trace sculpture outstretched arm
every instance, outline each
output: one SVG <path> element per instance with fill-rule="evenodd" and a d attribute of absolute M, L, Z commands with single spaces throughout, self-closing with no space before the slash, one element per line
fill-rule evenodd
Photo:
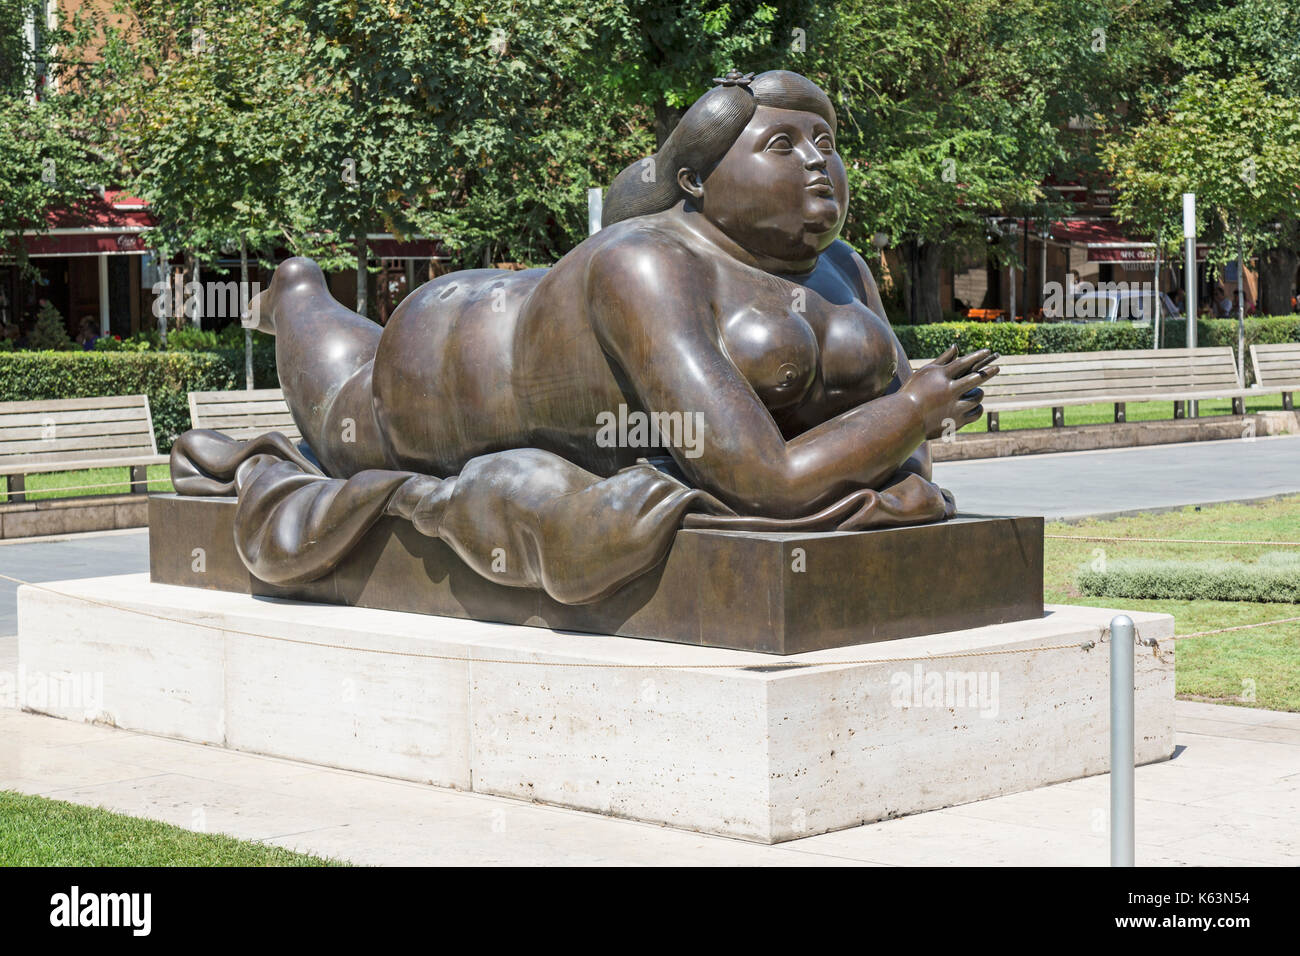
<path fill-rule="evenodd" d="M 965 425 L 979 415 L 978 385 L 993 372 L 988 351 L 957 359 L 953 353 L 913 376 L 898 389 L 834 417 L 787 442 L 766 407 L 726 355 L 714 319 L 714 304 L 704 297 L 705 284 L 690 281 L 710 268 L 686 250 L 666 243 L 626 256 L 596 257 L 591 264 L 588 293 L 597 336 L 624 373 L 647 412 L 702 413 L 705 432 L 696 458 L 671 449 L 679 465 L 692 482 L 744 513 L 784 518 L 805 515 L 858 488 L 881 488 L 930 436 L 940 435 L 947 417 Z"/>

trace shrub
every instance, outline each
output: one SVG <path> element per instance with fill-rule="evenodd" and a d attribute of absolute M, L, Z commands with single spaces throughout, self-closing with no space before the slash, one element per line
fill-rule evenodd
<path fill-rule="evenodd" d="M 37 313 L 36 322 L 28 337 L 28 348 L 35 350 L 51 350 L 60 351 L 73 349 L 75 344 L 67 332 L 63 317 L 51 303 L 46 302 Z"/>
<path fill-rule="evenodd" d="M 1141 559 L 1124 559 L 1110 562 L 1104 571 L 1086 565 L 1078 571 L 1077 584 L 1084 595 L 1137 599 L 1161 599 L 1300 603 L 1300 554 L 1275 553 L 1262 556 L 1255 564 L 1227 561 L 1188 561 Z"/>
<path fill-rule="evenodd" d="M 955 343 L 963 353 L 985 347 L 1006 355 L 1148 349 L 1153 346 L 1151 327 L 1126 323 L 1016 323 L 952 322 L 915 326 L 897 326 L 894 330 L 910 358 L 935 357 Z M 1246 345 L 1300 342 L 1300 316 L 1248 318 L 1245 323 Z M 1204 346 L 1237 346 L 1236 319 L 1200 319 L 1198 323 L 1198 344 Z M 1162 346 L 1169 348 L 1183 347 L 1186 337 L 1186 320 L 1166 320 L 1162 325 Z"/>
<path fill-rule="evenodd" d="M 137 394 L 148 395 L 159 451 L 168 451 L 175 437 L 190 427 L 187 392 L 193 390 L 218 390 L 238 388 L 243 384 L 243 353 L 217 352 L 104 352 L 96 351 L 44 352 L 24 351 L 0 354 L 0 401 L 38 400 Z"/>

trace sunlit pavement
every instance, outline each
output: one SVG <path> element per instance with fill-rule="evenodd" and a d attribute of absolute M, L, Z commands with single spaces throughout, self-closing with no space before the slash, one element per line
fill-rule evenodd
<path fill-rule="evenodd" d="M 12 789 L 365 864 L 382 865 L 937 865 L 1106 865 L 1108 778 L 1104 775 L 767 847 L 585 813 L 307 765 L 0 709 L 0 789 Z M 1137 865 L 1296 865 L 1300 858 L 1300 715 L 1179 701 L 1177 711 L 1179 753 L 1174 759 L 1136 770 Z"/>
<path fill-rule="evenodd" d="M 1300 492 L 1300 437 L 1287 436 L 1240 440 L 1190 443 L 941 463 L 934 465 L 935 481 L 954 492 L 960 512 L 986 514 L 1042 515 L 1050 519 L 1075 518 L 1229 501 L 1242 501 Z"/>

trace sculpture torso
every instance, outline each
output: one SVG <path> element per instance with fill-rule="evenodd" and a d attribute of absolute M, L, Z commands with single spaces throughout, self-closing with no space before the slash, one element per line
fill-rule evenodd
<path fill-rule="evenodd" d="M 401 304 L 383 333 L 373 372 L 378 421 L 394 467 L 453 475 L 470 457 L 519 446 L 551 450 L 598 474 L 610 474 L 655 450 L 597 445 L 597 415 L 624 405 L 631 411 L 695 411 L 645 408 L 638 372 L 622 367 L 602 344 L 603 328 L 596 287 L 612 273 L 659 267 L 654 281 L 666 289 L 687 290 L 700 309 L 698 318 L 716 345 L 716 355 L 699 355 L 702 376 L 714 361 L 728 361 L 740 372 L 788 438 L 883 393 L 894 379 L 898 358 L 886 321 L 865 305 L 864 266 L 847 245 L 839 241 L 822 255 L 810 275 L 778 277 L 721 254 L 689 228 L 688 213 L 673 210 L 611 226 L 581 245 L 550 270 L 458 272 L 425 285 Z M 617 316 L 640 336 L 655 336 L 662 302 L 647 302 L 636 314 Z"/>

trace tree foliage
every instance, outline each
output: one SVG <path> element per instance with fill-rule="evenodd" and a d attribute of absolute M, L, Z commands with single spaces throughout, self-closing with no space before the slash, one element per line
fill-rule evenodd
<path fill-rule="evenodd" d="M 1247 72 L 1222 81 L 1195 72 L 1186 78 L 1168 112 L 1107 141 L 1105 155 L 1114 172 L 1119 195 L 1117 214 L 1156 234 L 1165 235 L 1172 251 L 1181 235 L 1181 193 L 1197 195 L 1198 234 L 1214 246 L 1215 258 L 1222 262 L 1236 257 L 1239 236 L 1247 252 L 1272 244 L 1279 224 L 1300 215 L 1300 100 L 1270 93 L 1256 74 Z"/>
<path fill-rule="evenodd" d="M 38 15 L 39 5 L 29 0 L 0 0 L 0 158 L 0 252 L 25 265 L 27 251 L 24 234 L 44 232 L 49 228 L 48 215 L 53 208 L 76 206 L 97 186 L 102 186 L 114 173 L 102 153 L 99 127 L 87 122 L 81 97 L 75 88 L 49 96 L 51 90 L 71 78 L 71 70 L 55 56 L 57 50 L 86 42 L 87 31 L 76 21 L 37 31 L 37 46 L 29 45 L 26 31 Z"/>

